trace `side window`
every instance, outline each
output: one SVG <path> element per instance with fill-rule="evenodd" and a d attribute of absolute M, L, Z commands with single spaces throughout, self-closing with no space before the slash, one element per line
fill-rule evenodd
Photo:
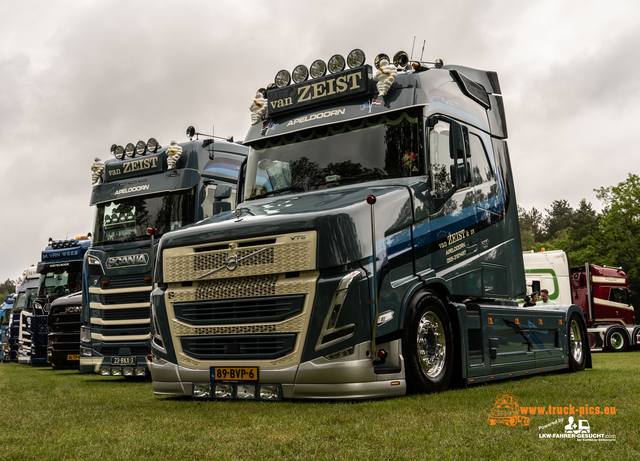
<path fill-rule="evenodd" d="M 439 194 L 445 193 L 451 189 L 453 183 L 451 175 L 452 167 L 454 164 L 454 160 L 450 151 L 450 124 L 439 120 L 429 133 L 429 167 L 434 193 Z"/>
<path fill-rule="evenodd" d="M 470 134 L 469 138 L 470 144 L 472 175 L 472 185 L 476 186 L 489 181 L 494 177 L 485 148 L 480 138 L 474 134 Z"/>
<path fill-rule="evenodd" d="M 628 293 L 626 289 L 622 288 L 611 288 L 610 291 L 609 301 L 626 304 L 630 304 L 629 302 Z"/>
<path fill-rule="evenodd" d="M 217 202 L 214 196 L 217 188 L 217 184 L 209 184 L 205 190 L 205 197 L 202 204 L 203 219 L 210 217 L 223 211 L 228 211 L 234 208 L 236 201 L 236 190 L 234 187 L 230 197 Z"/>

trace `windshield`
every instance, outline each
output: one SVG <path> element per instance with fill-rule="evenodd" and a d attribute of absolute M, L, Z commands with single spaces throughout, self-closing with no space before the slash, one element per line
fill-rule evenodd
<path fill-rule="evenodd" d="M 45 297 L 48 295 L 57 296 L 74 293 L 82 290 L 82 271 L 68 271 L 61 267 L 59 270 L 52 269 L 51 271 L 40 274 L 38 293 L 38 297 Z"/>
<path fill-rule="evenodd" d="M 19 292 L 17 296 L 16 300 L 14 303 L 14 308 L 21 310 L 28 306 L 27 303 L 28 297 L 26 293 L 27 292 Z"/>
<path fill-rule="evenodd" d="M 183 191 L 133 197 L 120 200 L 97 204 L 94 224 L 93 245 L 127 242 L 148 239 L 147 228 L 152 227 L 157 228 L 158 236 L 194 222 L 194 189 L 189 189 Z"/>
<path fill-rule="evenodd" d="M 246 200 L 276 193 L 292 193 L 338 186 L 360 181 L 405 177 L 424 174 L 421 155 L 420 134 L 417 111 L 407 111 L 311 129 L 269 140 L 252 145 L 247 162 L 244 196 Z"/>
<path fill-rule="evenodd" d="M 9 325 L 10 318 L 12 313 L 12 309 L 6 309 L 5 311 L 4 309 L 1 319 L 1 323 L 4 327 L 5 326 Z"/>

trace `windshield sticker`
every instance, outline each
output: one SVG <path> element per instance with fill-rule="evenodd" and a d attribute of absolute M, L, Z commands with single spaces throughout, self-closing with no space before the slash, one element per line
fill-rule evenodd
<path fill-rule="evenodd" d="M 342 109 L 332 110 L 309 115 L 298 118 L 292 120 L 287 123 L 287 127 L 300 123 L 304 123 L 318 119 L 325 118 L 333 117 L 337 115 L 344 115 L 347 109 Z"/>
<path fill-rule="evenodd" d="M 148 185 L 142 185 L 140 186 L 132 187 L 118 190 L 115 193 L 116 196 L 127 193 L 130 193 L 142 191 L 149 190 L 150 186 Z"/>

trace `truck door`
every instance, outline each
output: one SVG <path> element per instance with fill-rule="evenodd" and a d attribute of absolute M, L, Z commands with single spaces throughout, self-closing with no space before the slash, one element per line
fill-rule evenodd
<path fill-rule="evenodd" d="M 427 119 L 428 135 L 428 160 L 431 189 L 430 240 L 432 251 L 432 267 L 455 285 L 455 293 L 473 296 L 481 296 L 480 270 L 468 273 L 458 279 L 455 272 L 449 275 L 449 268 L 456 265 L 469 255 L 477 251 L 477 240 L 474 235 L 477 222 L 474 189 L 471 184 L 469 156 L 468 133 L 467 128 L 445 117 L 436 116 Z"/>

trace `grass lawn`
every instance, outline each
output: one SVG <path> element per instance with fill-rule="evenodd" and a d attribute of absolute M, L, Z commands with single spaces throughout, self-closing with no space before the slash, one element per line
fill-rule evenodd
<path fill-rule="evenodd" d="M 71 459 L 236 459 L 259 460 L 284 459 L 351 459 L 374 460 L 399 459 L 639 459 L 640 453 L 640 350 L 617 354 L 593 354 L 593 369 L 584 372 L 548 374 L 431 394 L 380 400 L 347 402 L 289 401 L 277 403 L 238 401 L 195 401 L 188 399 L 153 396 L 150 382 L 129 382 L 122 378 L 80 374 L 76 371 L 56 371 L 16 364 L 0 364 L 0 393 L 2 400 L 0 415 L 0 459 L 18 460 Z M 562 434 L 569 415 L 531 414 L 529 426 L 489 425 L 487 419 L 497 394 L 507 390 L 518 396 L 521 407 L 575 407 L 615 407 L 615 415 L 605 414 L 574 415 L 575 421 L 587 419 L 592 433 L 615 436 L 615 441 L 579 441 L 575 439 L 542 439 L 541 434 Z"/>

